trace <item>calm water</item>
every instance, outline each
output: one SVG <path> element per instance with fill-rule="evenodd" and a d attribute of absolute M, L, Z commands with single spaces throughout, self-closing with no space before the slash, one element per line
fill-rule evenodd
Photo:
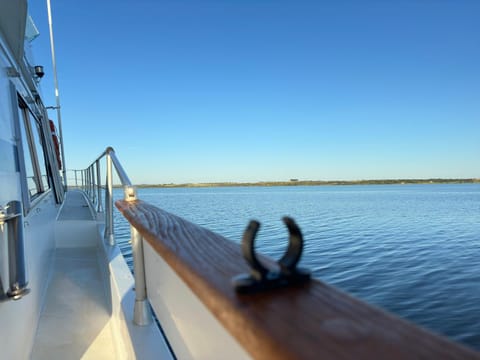
<path fill-rule="evenodd" d="M 185 188 L 173 189 L 139 189 L 139 197 L 144 200 L 221 234 L 238 243 L 249 219 L 257 219 L 263 224 L 257 239 L 257 249 L 278 259 L 285 251 L 287 232 L 280 218 L 285 215 L 292 216 L 302 229 L 306 245 L 300 266 L 311 268 L 315 276 L 358 297 L 432 330 L 480 350 L 480 184 L 462 184 L 458 185 L 393 185 L 286 187 Z M 117 212 L 117 238 L 126 256 L 130 257 L 128 225 Z"/>

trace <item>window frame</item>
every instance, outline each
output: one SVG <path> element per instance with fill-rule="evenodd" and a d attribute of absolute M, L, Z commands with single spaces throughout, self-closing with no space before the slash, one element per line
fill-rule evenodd
<path fill-rule="evenodd" d="M 33 131 L 36 129 L 32 129 L 31 124 L 31 113 L 27 105 L 20 96 L 18 97 L 19 103 L 19 110 L 21 113 L 20 121 L 23 121 L 24 130 L 27 138 L 25 140 L 28 144 L 34 175 L 34 181 L 36 185 L 36 193 L 30 197 L 33 199 L 39 194 L 45 192 L 41 178 L 41 174 L 40 165 L 38 159 L 38 154 L 34 138 Z"/>
<path fill-rule="evenodd" d="M 15 132 L 18 153 L 22 198 L 24 205 L 24 214 L 26 215 L 31 208 L 31 203 L 51 189 L 54 183 L 49 165 L 50 160 L 43 127 L 41 120 L 35 116 L 24 99 L 18 92 L 12 83 L 12 92 L 13 102 L 15 106 L 14 110 Z M 36 191 L 32 196 L 28 187 L 25 152 L 29 151 L 33 173 L 33 182 L 35 183 Z M 44 186 L 42 176 L 47 177 L 47 186 Z M 33 131 L 37 131 L 38 135 L 38 141 L 36 141 L 34 136 Z M 45 174 L 43 176 L 40 161 L 41 161 L 45 169 Z M 22 126 L 26 137 L 26 139 L 23 139 Z M 42 150 L 37 149 L 37 142 Z M 29 149 L 24 149 L 26 144 Z M 33 125 L 38 127 L 33 129 Z M 43 155 L 43 159 L 38 158 Z M 34 120 L 36 124 L 32 124 Z"/>

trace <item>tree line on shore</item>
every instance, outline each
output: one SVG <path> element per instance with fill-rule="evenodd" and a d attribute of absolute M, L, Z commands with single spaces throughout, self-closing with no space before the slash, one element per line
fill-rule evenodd
<path fill-rule="evenodd" d="M 432 178 L 430 179 L 389 179 L 367 180 L 305 180 L 291 179 L 288 181 L 271 181 L 249 182 L 223 182 L 201 183 L 188 183 L 176 184 L 172 183 L 166 184 L 141 184 L 136 187 L 143 188 L 164 188 L 187 187 L 223 187 L 246 186 L 310 186 L 333 185 L 377 185 L 400 184 L 449 184 L 472 183 L 480 183 L 480 178 L 445 179 L 439 178 Z"/>

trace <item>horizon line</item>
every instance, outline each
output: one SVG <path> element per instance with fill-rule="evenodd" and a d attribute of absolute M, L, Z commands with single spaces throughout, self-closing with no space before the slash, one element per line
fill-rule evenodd
<path fill-rule="evenodd" d="M 223 187 L 246 186 L 304 186 L 327 185 L 377 185 L 402 184 L 425 184 L 460 183 L 480 183 L 480 178 L 411 178 L 389 179 L 371 179 L 349 180 L 304 180 L 292 178 L 288 180 L 266 181 L 248 181 L 244 182 L 240 181 L 199 182 L 173 183 L 163 183 L 147 184 L 149 183 L 136 184 L 137 187 Z M 121 186 L 119 183 L 113 186 Z"/>

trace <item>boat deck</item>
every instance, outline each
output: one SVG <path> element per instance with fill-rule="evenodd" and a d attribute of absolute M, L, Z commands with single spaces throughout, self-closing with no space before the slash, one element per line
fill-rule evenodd
<path fill-rule="evenodd" d="M 58 221 L 73 220 L 94 220 L 94 219 L 86 200 L 81 191 L 75 190 L 71 190 L 66 193 L 65 203 L 64 203 L 61 211 L 58 217 Z"/>
<path fill-rule="evenodd" d="M 104 285 L 97 258 L 97 247 L 86 247 L 69 247 L 57 248 L 55 263 L 51 280 L 47 291 L 45 303 L 40 319 L 31 359 L 115 359 L 115 348 L 111 325 L 111 307 L 106 297 Z M 77 220 L 81 222 L 94 222 L 83 196 L 78 192 L 71 192 L 67 194 L 66 202 L 57 220 Z"/>

